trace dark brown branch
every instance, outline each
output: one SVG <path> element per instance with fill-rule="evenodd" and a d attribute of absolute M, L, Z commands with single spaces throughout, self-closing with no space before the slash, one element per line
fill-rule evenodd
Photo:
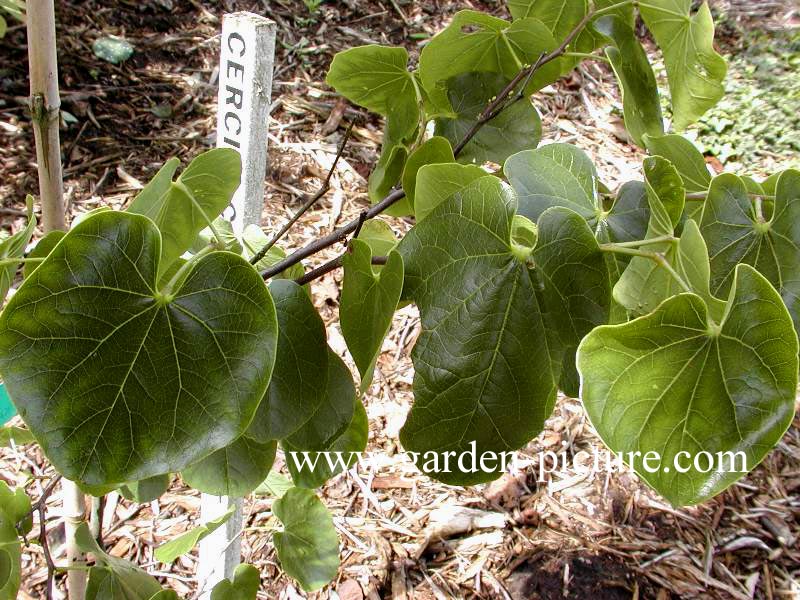
<path fill-rule="evenodd" d="M 270 240 L 250 259 L 250 263 L 255 265 L 266 256 L 267 252 L 283 237 L 300 217 L 306 212 L 320 199 L 325 195 L 330 188 L 330 182 L 339 160 L 351 135 L 353 125 L 352 121 L 348 126 L 338 148 L 332 164 L 322 185 L 313 196 L 309 197 L 297 212 L 289 219 L 275 236 Z"/>
<path fill-rule="evenodd" d="M 47 500 L 54 490 L 56 486 L 62 478 L 62 474 L 55 474 L 43 491 L 39 499 L 31 505 L 31 509 L 25 516 L 16 523 L 16 528 L 19 530 L 22 526 L 24 521 L 38 511 L 41 506 L 44 506 Z"/>
<path fill-rule="evenodd" d="M 454 148 L 454 156 L 458 157 L 466 145 L 486 123 L 498 115 L 505 108 L 517 99 L 511 99 L 514 91 L 519 83 L 525 81 L 526 84 L 538 69 L 563 55 L 567 47 L 594 17 L 596 11 L 589 11 L 555 50 L 543 55 L 531 66 L 521 69 L 511 81 L 482 112 L 480 117 Z M 346 239 L 348 235 L 357 230 L 364 221 L 375 217 L 406 196 L 403 189 L 395 189 L 389 195 L 353 220 L 323 237 L 316 240 L 304 247 L 297 250 L 287 257 L 261 272 L 263 278 L 268 279 L 322 250 Z M 524 86 L 520 93 L 524 94 Z M 337 267 L 333 266 L 329 270 Z"/>
<path fill-rule="evenodd" d="M 47 568 L 46 591 L 46 600 L 52 600 L 53 595 L 52 591 L 56 567 L 49 550 L 49 544 L 47 538 L 45 509 L 47 497 L 52 493 L 56 483 L 60 480 L 61 476 L 57 475 L 45 489 L 36 504 L 36 510 L 38 510 L 40 531 L 40 542 L 44 556 Z"/>
<path fill-rule="evenodd" d="M 342 266 L 342 261 L 344 254 L 337 257 L 310 271 L 294 281 L 300 285 L 304 285 Z M 385 265 L 388 259 L 386 256 L 373 256 L 371 260 L 371 264 L 376 265 Z"/>
<path fill-rule="evenodd" d="M 261 272 L 262 278 L 267 279 L 279 273 L 324 249 L 344 240 L 357 229 L 359 222 L 363 219 L 359 217 L 327 235 L 312 242 L 306 246 L 299 249 L 281 261 Z M 365 212 L 364 220 L 368 220 L 378 215 L 396 202 L 405 197 L 405 191 L 396 189 L 380 202 L 374 205 Z"/>

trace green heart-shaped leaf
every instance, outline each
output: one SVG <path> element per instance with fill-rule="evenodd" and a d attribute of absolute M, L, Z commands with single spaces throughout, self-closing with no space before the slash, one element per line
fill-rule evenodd
<path fill-rule="evenodd" d="M 415 198 L 415 215 L 418 222 L 427 217 L 439 204 L 477 179 L 486 176 L 487 172 L 481 168 L 474 165 L 462 165 L 455 163 L 425 165 L 420 169 L 417 176 Z"/>
<path fill-rule="evenodd" d="M 642 256 L 634 256 L 614 287 L 613 293 L 615 300 L 633 314 L 639 315 L 651 312 L 666 298 L 684 291 L 676 280 L 663 265 L 650 258 Z M 649 222 L 645 240 L 665 236 L 673 235 L 683 213 L 685 194 L 681 178 L 671 163 L 660 157 L 650 157 L 645 159 L 644 168 L 650 212 Z M 665 241 L 646 245 L 646 250 L 662 254 L 667 262 L 674 265 L 677 261 L 677 244 L 673 241 Z"/>
<path fill-rule="evenodd" d="M 108 554 L 99 546 L 90 532 L 86 522 L 81 522 L 76 530 L 75 537 L 76 544 L 82 551 L 93 553 L 97 566 L 90 568 L 86 592 L 86 600 L 148 600 L 163 590 L 156 579 L 129 561 Z"/>
<path fill-rule="evenodd" d="M 595 327 L 608 323 L 611 303 L 611 288 L 604 257 L 592 232 L 584 219 L 576 213 L 563 207 L 553 207 L 544 212 L 538 222 L 538 239 L 533 254 L 533 258 L 544 284 L 543 289 L 546 304 L 554 309 L 550 321 L 559 334 L 564 353 L 559 386 L 563 392 L 573 397 L 579 397 L 579 383 L 575 366 L 575 352 L 582 338 Z"/>
<path fill-rule="evenodd" d="M 415 300 L 421 312 L 422 330 L 412 354 L 415 370 L 414 387 L 415 401 L 400 436 L 404 448 L 415 455 L 417 464 L 431 476 L 448 483 L 463 485 L 493 479 L 502 470 L 501 461 L 487 462 L 487 472 L 468 465 L 457 467 L 455 458 L 445 467 L 446 452 L 456 456 L 473 450 L 479 458 L 486 450 L 496 453 L 518 449 L 539 432 L 554 403 L 558 376 L 553 369 L 560 366 L 562 355 L 557 348 L 557 334 L 545 324 L 544 310 L 540 305 L 538 287 L 526 263 L 513 252 L 510 236 L 516 202 L 510 188 L 491 175 L 477 180 L 438 206 L 429 216 L 410 231 L 398 246 L 406 264 L 405 297 Z"/>
<path fill-rule="evenodd" d="M 4 482 L 0 480 L 0 508 L 9 518 L 14 523 L 20 525 L 20 530 L 22 534 L 27 535 L 31 530 L 33 525 L 32 520 L 32 511 L 30 499 L 25 492 L 23 488 L 17 488 L 12 491 L 10 487 Z"/>
<path fill-rule="evenodd" d="M 254 566 L 247 564 L 243 564 L 237 566 L 234 572 L 233 580 L 224 579 L 215 585 L 211 594 L 211 600 L 256 600 L 257 595 L 260 583 L 260 577 L 259 572 Z"/>
<path fill-rule="evenodd" d="M 339 542 L 330 514 L 314 492 L 300 488 L 291 488 L 280 498 L 273 503 L 272 512 L 283 524 L 285 530 L 273 533 L 273 541 L 283 570 L 300 583 L 305 591 L 315 591 L 331 581 L 337 575 L 339 564 Z"/>
<path fill-rule="evenodd" d="M 722 322 L 716 325 L 709 317 L 705 302 L 695 294 L 682 294 L 668 299 L 652 313 L 625 324 L 597 328 L 585 338 L 578 349 L 578 367 L 582 381 L 582 399 L 594 427 L 612 452 L 640 452 L 638 457 L 625 456 L 627 461 L 648 484 L 675 505 L 696 504 L 714 496 L 753 469 L 779 440 L 791 422 L 794 411 L 798 365 L 798 341 L 782 299 L 765 278 L 749 266 L 739 264 Z M 658 453 L 659 461 L 654 456 L 643 462 L 649 452 Z"/>
<path fill-rule="evenodd" d="M 328 350 L 325 327 L 309 296 L 303 288 L 291 280 L 280 279 L 271 282 L 269 287 L 274 299 L 279 329 L 276 361 L 269 387 L 247 431 L 247 436 L 259 442 L 282 439 L 292 434 L 308 420 L 323 400 L 327 384 L 328 368 Z"/>
<path fill-rule="evenodd" d="M 155 223 L 162 234 L 160 272 L 164 272 L 174 260 L 191 247 L 200 231 L 207 227 L 229 204 L 233 195 L 240 183 L 241 159 L 237 151 L 229 148 L 217 148 L 196 156 L 179 177 L 172 181 L 180 162 L 177 158 L 170 159 L 134 199 L 126 212 L 147 216 Z"/>
<path fill-rule="evenodd" d="M 708 246 L 711 266 L 711 292 L 717 296 L 727 293 L 731 285 L 735 264 L 742 263 L 751 264 L 777 288 L 793 319 L 796 329 L 800 329 L 800 226 L 800 170 L 787 170 L 779 178 L 776 186 L 773 213 L 768 217 L 764 206 L 759 214 L 757 200 L 750 197 L 745 182 L 733 174 L 724 174 L 715 178 L 711 184 L 703 212 L 700 228 Z"/>
<path fill-rule="evenodd" d="M 359 399 L 354 399 L 352 419 L 344 431 L 320 452 L 306 450 L 292 444 L 292 438 L 282 441 L 282 445 L 287 456 L 286 464 L 295 485 L 302 488 L 313 489 L 320 487 L 335 475 L 350 468 L 356 461 L 359 454 L 365 450 L 368 437 L 368 418 L 365 410 Z"/>
<path fill-rule="evenodd" d="M 647 0 L 639 3 L 640 13 L 663 53 L 669 84 L 675 129 L 679 131 L 697 120 L 720 100 L 724 93 L 723 81 L 727 71 L 725 60 L 713 49 L 714 23 L 707 3 L 703 2 L 695 14 L 691 14 L 692 0 Z"/>
<path fill-rule="evenodd" d="M 612 40 L 614 46 L 607 48 L 605 52 L 611 63 L 622 90 L 623 109 L 625 125 L 635 144 L 644 147 L 643 134 L 660 135 L 664 133 L 662 115 L 656 80 L 644 49 L 636 37 L 633 27 L 617 16 L 609 15 L 600 18 L 593 24 L 597 31 Z"/>
<path fill-rule="evenodd" d="M 120 484 L 180 470 L 239 437 L 251 420 L 269 382 L 277 341 L 277 326 L 273 301 L 258 273 L 241 257 L 225 252 L 212 252 L 190 262 L 171 287 L 159 290 L 156 286 L 161 251 L 160 234 L 151 220 L 139 215 L 104 210 L 90 217 L 71 230 L 23 284 L 0 316 L 0 372 L 23 419 L 59 472 L 90 485 Z"/>
<path fill-rule="evenodd" d="M 514 20 L 529 18 L 538 19 L 550 30 L 556 42 L 561 42 L 580 22 L 588 12 L 588 5 L 587 0 L 509 0 L 508 5 L 509 10 Z"/>
<path fill-rule="evenodd" d="M 653 136 L 646 134 L 643 140 L 650 154 L 662 156 L 671 162 L 682 178 L 687 193 L 700 192 L 706 192 L 711 182 L 711 177 L 702 154 L 692 142 L 682 136 L 675 134 L 659 136 Z"/>
<path fill-rule="evenodd" d="M 541 137 L 541 121 L 538 113 L 527 97 L 516 101 L 480 128 L 458 156 L 460 162 L 481 164 L 488 161 L 500 164 L 513 153 L 537 147 Z M 510 82 L 503 74 L 474 72 L 457 76 L 447 81 L 448 96 L 456 116 L 452 118 L 443 117 L 436 120 L 435 134 L 447 138 L 454 146 L 475 126 L 483 109 Z"/>
<path fill-rule="evenodd" d="M 270 471 L 274 462 L 277 446 L 277 441 L 258 442 L 245 435 L 243 435 L 227 446 L 216 451 L 183 470 L 181 475 L 185 482 L 192 487 L 208 494 L 238 498 L 244 497 L 258 487 Z"/>
<path fill-rule="evenodd" d="M 295 447 L 304 450 L 325 450 L 340 435 L 352 420 L 353 410 L 353 403 L 356 398 L 356 392 L 350 371 L 340 357 L 328 347 L 328 373 L 325 379 L 328 385 L 322 395 L 322 400 L 318 407 L 314 410 L 305 424 L 284 440 L 289 442 Z"/>
<path fill-rule="evenodd" d="M 335 55 L 330 67 L 326 80 L 336 91 L 358 105 L 385 116 L 389 114 L 391 105 L 398 97 L 407 96 L 414 102 L 415 96 L 413 76 L 408 69 L 408 53 L 405 48 L 374 45 L 366 45 L 348 49 Z"/>
<path fill-rule="evenodd" d="M 384 267 L 376 275 L 371 264 L 372 254 L 370 247 L 363 241 L 357 239 L 351 241 L 343 260 L 344 274 L 340 306 L 340 318 L 342 333 L 351 354 L 361 375 L 361 392 L 365 391 L 371 382 L 375 364 L 385 337 L 389 330 L 399 301 L 403 285 L 403 260 L 400 254 L 392 250 Z"/>
<path fill-rule="evenodd" d="M 520 214 L 535 222 L 546 209 L 556 206 L 566 207 L 579 214 L 591 223 L 597 219 L 602 213 L 597 190 L 598 184 L 596 169 L 587 155 L 575 146 L 560 143 L 546 145 L 536 149 L 517 153 L 507 159 L 503 169 L 518 198 Z"/>
<path fill-rule="evenodd" d="M 450 109 L 447 94 L 447 81 L 458 75 L 474 72 L 491 72 L 501 74 L 508 80 L 512 79 L 525 64 L 532 64 L 543 54 L 555 49 L 556 43 L 549 29 L 540 21 L 529 18 L 516 20 L 512 23 L 477 11 L 466 10 L 456 13 L 449 26 L 436 35 L 423 49 L 420 55 L 419 70 L 422 84 L 436 106 Z M 557 79 L 561 67 L 556 59 L 540 69 L 529 84 L 528 89 L 531 93 Z M 498 94 L 502 87 L 492 92 Z"/>
<path fill-rule="evenodd" d="M 443 163 L 453 163 L 455 160 L 452 148 L 446 137 L 434 136 L 422 143 L 409 157 L 405 165 L 402 177 L 402 185 L 406 194 L 406 198 L 412 208 L 414 207 L 417 175 L 420 168 L 428 164 Z"/>
<path fill-rule="evenodd" d="M 141 503 L 145 503 L 150 502 L 158 498 L 168 490 L 172 477 L 169 473 L 148 478 L 140 481 L 130 482 L 120 487 L 120 492 L 123 497 L 130 501 Z"/>

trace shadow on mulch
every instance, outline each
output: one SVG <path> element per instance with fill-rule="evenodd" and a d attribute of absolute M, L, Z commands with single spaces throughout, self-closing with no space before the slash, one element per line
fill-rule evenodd
<path fill-rule="evenodd" d="M 638 593 L 638 599 L 657 598 L 656 588 L 642 576 L 633 572 L 617 559 L 606 555 L 599 555 L 590 557 L 556 557 L 531 561 L 523 564 L 511 574 L 507 581 L 508 591 L 513 600 L 630 600 L 633 594 Z"/>

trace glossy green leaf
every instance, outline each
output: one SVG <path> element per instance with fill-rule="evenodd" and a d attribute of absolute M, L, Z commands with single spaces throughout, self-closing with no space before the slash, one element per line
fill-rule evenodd
<path fill-rule="evenodd" d="M 273 534 L 273 541 L 283 570 L 298 582 L 307 591 L 315 591 L 331 581 L 337 575 L 339 564 L 339 542 L 330 514 L 314 492 L 300 488 L 292 488 L 272 504 L 273 514 L 283 523 L 284 529 Z"/>
<path fill-rule="evenodd" d="M 327 385 L 322 401 L 304 425 L 284 440 L 290 442 L 293 446 L 306 450 L 322 450 L 328 448 L 333 441 L 344 431 L 352 419 L 353 411 L 353 403 L 356 397 L 356 391 L 350 371 L 340 357 L 328 347 L 328 373 L 326 377 Z"/>
<path fill-rule="evenodd" d="M 674 125 L 678 132 L 697 120 L 720 100 L 724 93 L 723 81 L 728 70 L 725 61 L 713 48 L 714 24 L 707 2 L 703 2 L 696 13 L 691 14 L 692 0 L 647 0 L 639 3 L 640 14 L 662 51 L 669 82 Z"/>
<path fill-rule="evenodd" d="M 120 492 L 123 497 L 130 501 L 141 503 L 145 503 L 150 502 L 156 499 L 166 492 L 171 482 L 171 474 L 162 474 L 139 481 L 128 483 L 120 487 Z"/>
<path fill-rule="evenodd" d="M 259 442 L 282 439 L 292 434 L 308 420 L 323 400 L 327 384 L 328 366 L 328 350 L 325 326 L 307 293 L 297 284 L 289 280 L 274 280 L 269 286 L 275 305 L 279 330 L 276 359 L 271 381 L 266 393 L 247 432 L 247 436 Z"/>
<path fill-rule="evenodd" d="M 358 105 L 385 116 L 389 114 L 392 102 L 398 97 L 410 96 L 412 100 L 416 97 L 413 78 L 408 69 L 408 54 L 405 48 L 374 45 L 367 45 L 348 49 L 335 55 L 330 67 L 326 80 L 336 91 Z"/>
<path fill-rule="evenodd" d="M 33 197 L 29 195 L 26 197 L 27 211 L 27 222 L 26 226 L 14 234 L 0 242 L 0 260 L 22 258 L 26 247 L 29 243 L 33 235 L 37 223 L 35 215 L 33 211 Z M 13 282 L 19 264 L 10 264 L 5 266 L 0 266 L 0 304 L 4 300 Z"/>
<path fill-rule="evenodd" d="M 605 52 L 610 61 L 621 88 L 625 126 L 635 143 L 644 148 L 643 134 L 658 136 L 664 133 L 661 108 L 655 76 L 645 51 L 636 36 L 634 29 L 619 16 L 609 15 L 600 18 L 594 24 L 595 30 L 612 40 L 613 46 L 606 48 Z"/>
<path fill-rule="evenodd" d="M 161 545 L 155 549 L 154 554 L 155 559 L 164 563 L 172 563 L 180 556 L 188 553 L 203 539 L 212 533 L 227 522 L 233 514 L 235 510 L 235 505 L 231 505 L 229 509 L 221 516 L 215 519 L 193 528 Z"/>
<path fill-rule="evenodd" d="M 233 580 L 224 579 L 215 585 L 212 591 L 210 600 L 256 600 L 257 595 L 260 583 L 260 575 L 258 570 L 254 566 L 247 564 L 242 564 L 237 566 L 234 572 Z"/>
<path fill-rule="evenodd" d="M 369 246 L 374 256 L 386 256 L 397 246 L 397 239 L 390 225 L 385 221 L 375 218 L 364 222 L 360 231 L 357 237 Z"/>
<path fill-rule="evenodd" d="M 205 493 L 220 496 L 228 496 L 234 498 L 244 497 L 258 487 L 270 471 L 274 462 L 277 446 L 276 440 L 260 443 L 244 435 L 227 446 L 214 452 L 195 464 L 189 466 L 181 472 L 181 476 L 188 485 Z"/>
<path fill-rule="evenodd" d="M 352 240 L 343 259 L 344 275 L 340 304 L 340 320 L 343 337 L 361 375 L 361 391 L 366 390 L 371 382 L 376 361 L 381 349 L 383 341 L 391 326 L 392 320 L 399 301 L 403 285 L 403 260 L 400 254 L 395 251 L 390 252 L 387 262 L 380 272 L 376 274 L 371 264 L 372 254 L 370 247 L 359 239 Z"/>
<path fill-rule="evenodd" d="M 641 182 L 631 181 L 622 185 L 613 204 L 611 209 L 598 223 L 598 230 L 605 230 L 605 235 L 596 235 L 600 241 L 607 241 L 619 243 L 644 239 L 648 226 L 650 211 L 647 196 L 647 186 Z"/>
<path fill-rule="evenodd" d="M 91 553 L 94 557 L 97 566 L 91 567 L 86 592 L 86 600 L 148 600 L 161 591 L 161 587 L 157 580 L 127 560 L 115 557 L 102 550 L 90 532 L 85 521 L 78 526 L 75 536 L 75 542 L 82 551 Z"/>
<path fill-rule="evenodd" d="M 528 98 L 521 98 L 506 108 L 497 116 L 482 126 L 458 156 L 460 162 L 481 164 L 488 161 L 500 164 L 513 153 L 537 147 L 541 137 L 541 121 L 538 113 Z M 447 81 L 449 99 L 455 113 L 455 118 L 442 117 L 436 121 L 436 135 L 445 137 L 454 145 L 464 138 L 476 123 L 482 111 L 494 97 L 507 85 L 508 81 L 501 73 L 465 73 Z"/>
<path fill-rule="evenodd" d="M 711 177 L 702 154 L 688 139 L 676 134 L 660 136 L 647 135 L 643 138 L 649 154 L 662 156 L 671 162 L 681 176 L 687 193 L 700 192 L 706 192 L 711 182 Z"/>
<path fill-rule="evenodd" d="M 45 258 L 60 240 L 66 235 L 66 231 L 54 230 L 46 234 L 38 241 L 33 249 L 28 255 L 28 258 Z M 23 265 L 23 277 L 28 277 L 39 264 L 34 262 L 30 262 Z"/>
<path fill-rule="evenodd" d="M 228 148 L 216 148 L 208 151 L 194 158 L 179 177 L 172 181 L 180 162 L 176 157 L 167 161 L 154 177 L 134 199 L 126 212 L 148 216 L 162 233 L 160 268 L 162 272 L 177 258 L 191 247 L 197 235 L 227 207 L 240 182 L 241 160 L 238 152 Z"/>
<path fill-rule="evenodd" d="M 579 383 L 575 366 L 575 352 L 582 338 L 597 326 L 608 323 L 611 304 L 611 287 L 604 257 L 593 234 L 585 220 L 575 212 L 562 207 L 553 207 L 543 213 L 537 224 L 538 238 L 533 258 L 543 283 L 544 303 L 550 307 L 552 327 L 557 331 L 564 350 L 563 363 L 559 385 L 560 389 L 572 397 L 579 397 Z"/>
<path fill-rule="evenodd" d="M 408 158 L 405 165 L 402 177 L 402 184 L 406 197 L 412 208 L 414 207 L 417 176 L 419 169 L 425 165 L 439 163 L 451 163 L 455 162 L 452 148 L 448 139 L 439 136 L 435 136 L 427 140 L 416 149 Z"/>
<path fill-rule="evenodd" d="M 13 524 L 19 524 L 19 530 L 23 535 L 27 535 L 32 529 L 32 509 L 30 499 L 23 488 L 18 487 L 12 491 L 4 481 L 0 481 L 0 509 L 9 519 Z"/>
<path fill-rule="evenodd" d="M 415 197 L 415 215 L 418 222 L 427 217 L 439 204 L 477 179 L 486 176 L 487 172 L 481 168 L 474 165 L 462 165 L 455 163 L 447 164 L 432 164 L 422 167 L 417 174 Z"/>
<path fill-rule="evenodd" d="M 547 208 L 559 206 L 571 209 L 590 221 L 598 218 L 602 212 L 597 190 L 598 183 L 596 169 L 587 155 L 577 147 L 567 144 L 557 143 L 546 145 L 536 149 L 518 153 L 508 158 L 504 165 L 504 171 L 518 198 L 520 214 L 535 222 Z"/>
<path fill-rule="evenodd" d="M 578 365 L 582 380 L 582 398 L 591 422 L 609 448 L 615 452 L 640 452 L 639 457 L 624 456 L 641 478 L 675 505 L 696 504 L 716 495 L 756 466 L 780 439 L 792 420 L 797 383 L 798 345 L 790 317 L 778 294 L 765 278 L 747 265 L 738 265 L 722 323 L 710 322 L 704 301 L 694 294 L 682 294 L 668 299 L 652 313 L 623 325 L 598 327 L 583 340 L 578 351 Z M 660 460 L 643 461 L 649 451 L 659 454 Z M 692 463 L 700 455 L 698 468 Z"/>
<path fill-rule="evenodd" d="M 651 258 L 640 256 L 634 256 L 614 287 L 614 299 L 634 315 L 650 313 L 666 298 L 685 291 L 665 267 Z M 666 160 L 660 157 L 650 157 L 644 160 L 644 168 L 650 212 L 648 228 L 644 239 L 673 235 L 682 215 L 685 199 L 685 194 L 682 181 L 674 167 Z M 677 261 L 677 245 L 673 240 L 648 244 L 643 250 L 662 254 L 668 262 L 674 266 Z"/>
<path fill-rule="evenodd" d="M 354 399 L 352 419 L 343 432 L 337 437 L 322 452 L 309 451 L 292 444 L 292 437 L 281 442 L 286 456 L 286 464 L 295 485 L 302 488 L 313 489 L 320 487 L 335 475 L 350 468 L 356 461 L 360 453 L 365 450 L 368 438 L 368 421 L 366 411 L 358 398 Z"/>
<path fill-rule="evenodd" d="M 489 72 L 501 74 L 508 80 L 512 79 L 525 64 L 532 64 L 543 54 L 553 50 L 557 45 L 547 26 L 535 19 L 519 19 L 512 23 L 480 12 L 465 10 L 456 13 L 449 26 L 436 35 L 423 49 L 420 56 L 419 70 L 424 89 L 433 97 L 435 105 L 450 108 L 447 94 L 448 80 L 456 76 L 474 72 Z M 557 79 L 560 68 L 556 60 L 541 68 L 528 87 L 531 93 Z M 500 87 L 493 94 L 499 93 Z"/>
<path fill-rule="evenodd" d="M 578 25 L 588 12 L 588 0 L 509 0 L 508 5 L 509 10 L 514 20 L 529 18 L 537 19 L 546 25 L 557 42 L 563 41 L 572 30 Z"/>
<path fill-rule="evenodd" d="M 257 496 L 264 495 L 275 497 L 280 497 L 293 485 L 290 479 L 279 473 L 273 470 L 269 473 L 265 479 L 254 491 Z"/>
<path fill-rule="evenodd" d="M 400 182 L 408 154 L 408 150 L 403 144 L 391 144 L 384 141 L 383 149 L 378 162 L 369 177 L 368 186 L 369 197 L 373 204 L 378 203 L 391 192 L 394 187 Z M 404 198 L 388 209 L 385 213 L 392 216 L 404 216 L 412 214 L 412 209 L 408 200 Z"/>
<path fill-rule="evenodd" d="M 172 288 L 155 289 L 161 251 L 159 232 L 150 220 L 140 215 L 104 210 L 75 226 L 26 280 L 0 316 L 0 372 L 20 414 L 57 470 L 71 479 L 90 485 L 119 484 L 179 470 L 238 438 L 250 422 L 270 380 L 277 342 L 277 326 L 272 299 L 258 273 L 242 258 L 227 252 L 213 252 L 194 260 Z"/>
<path fill-rule="evenodd" d="M 736 264 L 745 263 L 753 266 L 777 288 L 794 321 L 796 329 L 800 329 L 800 233 L 800 171 L 788 170 L 779 177 L 775 190 L 774 210 L 770 219 L 758 214 L 756 200 L 749 196 L 745 182 L 734 175 L 724 173 L 712 181 L 705 204 L 700 229 L 708 247 L 711 269 L 711 292 L 718 296 L 726 294 L 730 288 Z"/>
<path fill-rule="evenodd" d="M 686 222 L 678 243 L 677 259 L 675 269 L 688 285 L 693 293 L 697 294 L 705 301 L 709 315 L 717 322 L 721 321 L 725 307 L 725 302 L 715 297 L 710 290 L 710 264 L 707 246 L 702 236 L 698 224 L 690 218 Z"/>
<path fill-rule="evenodd" d="M 475 453 L 512 451 L 524 445 L 540 431 L 553 406 L 558 378 L 552 369 L 561 363 L 561 353 L 552 347 L 558 334 L 547 328 L 534 281 L 526 263 L 515 258 L 509 238 L 516 205 L 511 189 L 495 177 L 487 176 L 477 180 L 447 200 L 408 233 L 399 246 L 406 268 L 404 297 L 415 300 L 421 314 L 422 330 L 412 353 L 415 368 L 414 403 L 400 435 L 401 442 L 425 473 L 447 483 L 466 485 L 496 478 L 502 470 L 499 460 L 489 461 L 484 472 L 466 463 L 459 467 L 455 458 L 445 467 L 446 453 Z"/>
<path fill-rule="evenodd" d="M 594 30 L 593 23 L 603 17 L 602 15 L 590 21 L 577 37 L 575 41 L 569 48 L 581 53 L 590 53 L 607 43 L 606 38 Z M 624 23 L 631 27 L 635 26 L 635 14 L 633 4 L 622 4 L 617 0 L 593 0 L 592 4 L 595 10 L 607 10 L 611 12 L 604 12 L 603 15 L 612 15 L 619 18 Z M 572 60 L 565 58 L 568 67 L 573 68 L 581 59 L 573 57 Z"/>

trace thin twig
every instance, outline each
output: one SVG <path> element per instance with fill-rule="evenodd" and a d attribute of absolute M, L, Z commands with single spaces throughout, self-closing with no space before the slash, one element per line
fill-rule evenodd
<path fill-rule="evenodd" d="M 309 197 L 299 210 L 290 218 L 271 240 L 270 240 L 250 259 L 250 263 L 255 265 L 264 258 L 269 250 L 285 235 L 298 219 L 314 205 L 330 188 L 330 182 L 339 160 L 351 135 L 353 125 L 352 121 L 348 126 L 338 148 L 332 164 L 322 185 L 313 196 Z"/>
<path fill-rule="evenodd" d="M 42 507 L 44 506 L 47 500 L 54 490 L 56 486 L 62 478 L 62 474 L 55 474 L 53 477 L 45 488 L 44 488 L 40 497 L 37 501 L 33 503 L 29 512 L 21 519 L 16 523 L 16 528 L 20 529 L 24 521 L 35 513 Z"/>
<path fill-rule="evenodd" d="M 40 523 L 40 542 L 47 566 L 46 597 L 47 600 L 52 600 L 53 596 L 52 592 L 55 570 L 55 565 L 49 550 L 49 545 L 47 540 L 45 506 L 44 502 L 38 503 L 38 511 Z"/>
<path fill-rule="evenodd" d="M 295 279 L 295 282 L 300 285 L 304 285 L 323 276 L 328 273 L 342 266 L 343 254 L 306 273 L 302 277 Z M 371 264 L 376 265 L 385 265 L 388 259 L 386 256 L 373 256 L 371 260 Z"/>
<path fill-rule="evenodd" d="M 520 82 L 529 80 L 538 69 L 563 55 L 567 47 L 594 17 L 598 11 L 590 11 L 567 36 L 558 47 L 548 54 L 543 55 L 532 65 L 522 69 L 483 111 L 480 117 L 454 148 L 454 156 L 458 157 L 462 150 L 484 125 L 508 106 L 510 97 Z M 268 279 L 322 250 L 346 239 L 348 235 L 356 231 L 363 222 L 375 217 L 406 196 L 405 191 L 401 188 L 392 191 L 382 200 L 345 225 L 297 250 L 287 257 L 261 272 L 262 278 Z"/>

